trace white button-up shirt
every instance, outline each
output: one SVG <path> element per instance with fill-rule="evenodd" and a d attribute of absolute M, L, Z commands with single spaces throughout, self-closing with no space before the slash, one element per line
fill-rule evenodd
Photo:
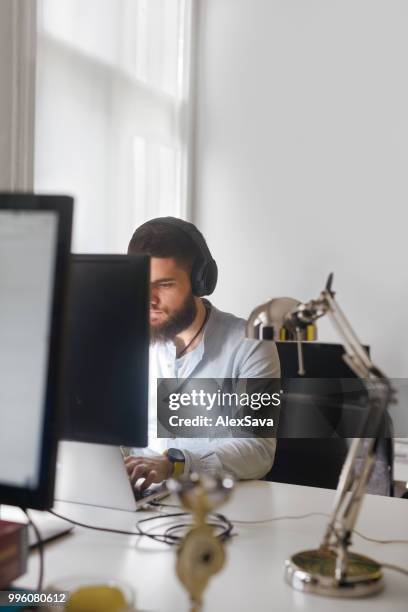
<path fill-rule="evenodd" d="M 200 342 L 195 349 L 177 358 L 175 344 L 171 342 L 152 345 L 150 353 L 149 443 L 149 448 L 162 453 L 167 448 L 180 448 L 186 457 L 185 472 L 200 471 L 214 473 L 220 470 L 225 470 L 237 479 L 253 479 L 263 477 L 272 467 L 276 446 L 276 440 L 271 438 L 171 438 L 157 439 L 157 378 L 175 378 L 180 379 L 193 378 L 278 378 L 280 374 L 280 364 L 275 342 L 250 340 L 245 337 L 245 321 L 231 314 L 222 312 L 211 305 L 210 313 Z"/>

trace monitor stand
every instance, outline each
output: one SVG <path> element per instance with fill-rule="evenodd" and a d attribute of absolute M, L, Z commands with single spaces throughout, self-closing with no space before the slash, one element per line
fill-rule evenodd
<path fill-rule="evenodd" d="M 55 500 L 135 512 L 136 508 L 136 503 L 127 474 L 120 448 L 115 446 L 78 442 L 63 441 L 59 442 L 56 477 Z"/>

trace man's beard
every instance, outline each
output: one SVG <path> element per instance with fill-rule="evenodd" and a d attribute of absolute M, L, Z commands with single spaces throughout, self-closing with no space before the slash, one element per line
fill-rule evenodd
<path fill-rule="evenodd" d="M 171 314 L 166 321 L 159 325 L 150 327 L 150 338 L 152 344 L 159 343 L 163 343 L 174 339 L 174 337 L 189 327 L 193 322 L 197 314 L 197 306 L 193 295 L 191 292 L 186 298 L 180 308 Z"/>

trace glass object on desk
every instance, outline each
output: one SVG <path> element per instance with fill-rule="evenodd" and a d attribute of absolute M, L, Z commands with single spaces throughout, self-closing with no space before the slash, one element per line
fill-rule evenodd
<path fill-rule="evenodd" d="M 216 534 L 215 529 L 208 515 L 213 512 L 230 497 L 234 486 L 234 481 L 232 477 L 226 474 L 213 475 L 192 473 L 186 477 L 175 480 L 171 478 L 168 482 L 169 490 L 177 494 L 184 508 L 192 513 L 193 517 L 192 525 L 178 547 L 176 567 L 177 576 L 189 595 L 191 607 L 189 612 L 201 612 L 203 604 L 203 594 L 211 577 L 220 572 L 225 563 L 225 555 L 223 543 Z"/>

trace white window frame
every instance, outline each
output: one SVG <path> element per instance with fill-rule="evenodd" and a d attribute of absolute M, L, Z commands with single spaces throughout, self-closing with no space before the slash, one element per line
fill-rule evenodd
<path fill-rule="evenodd" d="M 0 89 L 0 189 L 10 191 L 33 191 L 35 112 L 35 78 L 36 56 L 36 0 L 0 0 L 0 71 L 3 85 Z"/>

